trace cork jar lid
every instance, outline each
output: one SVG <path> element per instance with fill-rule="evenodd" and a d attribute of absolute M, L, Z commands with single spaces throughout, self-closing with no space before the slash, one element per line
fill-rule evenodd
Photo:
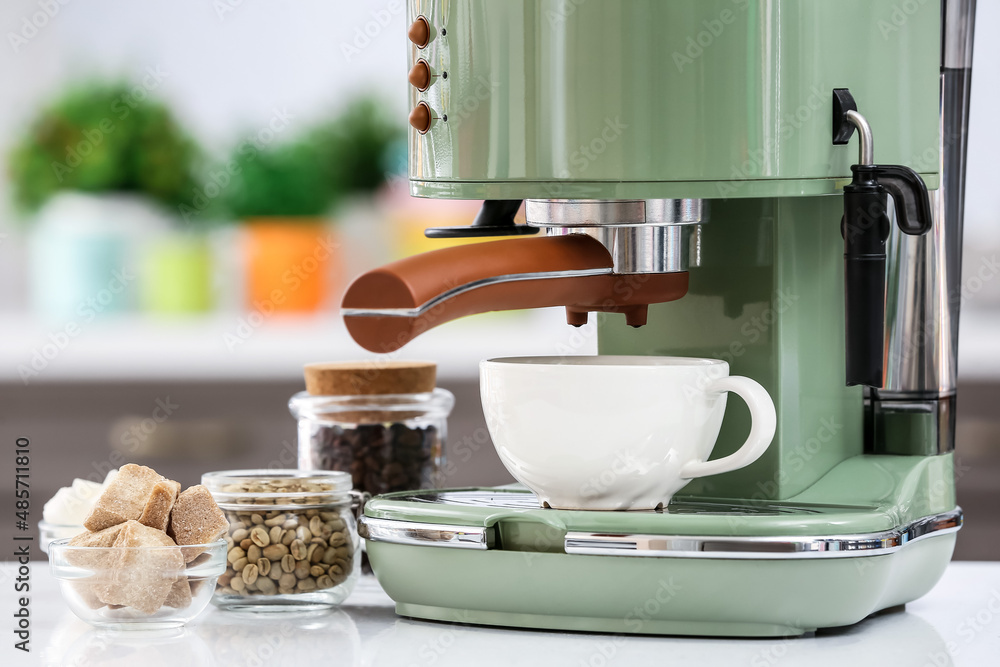
<path fill-rule="evenodd" d="M 436 363 L 423 361 L 374 360 L 368 361 L 313 363 L 304 366 L 306 390 L 311 396 L 348 396 L 425 393 L 434 391 L 436 383 Z"/>

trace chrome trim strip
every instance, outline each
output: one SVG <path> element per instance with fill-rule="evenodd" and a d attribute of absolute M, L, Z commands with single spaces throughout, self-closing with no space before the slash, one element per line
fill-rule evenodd
<path fill-rule="evenodd" d="M 525 218 L 527 224 L 537 227 L 575 228 L 580 227 L 598 227 L 669 226 L 699 224 L 707 221 L 709 217 L 709 201 L 701 199 L 639 199 L 617 200 L 567 199 L 528 199 L 525 203 Z"/>
<path fill-rule="evenodd" d="M 476 527 L 423 523 L 376 518 L 364 516 L 359 520 L 359 533 L 365 540 L 406 545 L 429 546 L 468 549 L 485 550 L 492 548 L 494 544 L 494 532 L 492 527 Z"/>
<path fill-rule="evenodd" d="M 784 559 L 865 557 L 888 554 L 922 538 L 953 533 L 960 529 L 963 521 L 961 507 L 949 512 L 919 519 L 904 527 L 879 533 L 835 536 L 800 537 L 743 537 L 639 535 L 568 532 L 565 537 L 565 550 L 567 554 L 614 556 L 765 560 Z"/>
<path fill-rule="evenodd" d="M 446 291 L 415 308 L 341 308 L 342 317 L 364 317 L 368 316 L 416 318 L 426 313 L 444 302 L 461 294 L 494 284 L 524 281 L 595 276 L 612 274 L 612 267 L 604 268 L 543 272 L 534 272 L 518 274 L 508 274 L 490 277 L 464 284 Z"/>

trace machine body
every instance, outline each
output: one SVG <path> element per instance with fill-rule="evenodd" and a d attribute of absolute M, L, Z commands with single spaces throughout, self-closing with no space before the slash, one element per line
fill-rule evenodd
<path fill-rule="evenodd" d="M 369 350 L 395 349 L 438 321 L 398 327 L 403 312 L 457 291 L 467 301 L 454 316 L 493 309 L 562 304 L 572 325 L 598 311 L 600 353 L 697 356 L 726 359 L 733 372 L 760 381 L 777 406 L 778 433 L 766 454 L 747 468 L 694 481 L 660 513 L 542 511 L 524 491 L 492 489 L 386 496 L 369 502 L 363 523 L 375 572 L 403 615 L 459 622 L 617 632 L 725 635 L 787 635 L 856 622 L 875 611 L 914 600 L 935 585 L 950 558 L 962 512 L 956 507 L 952 465 L 957 304 L 946 296 L 957 286 L 974 1 L 928 1 L 902 25 L 892 23 L 893 1 L 871 0 L 805 3 L 776 0 L 688 0 L 576 3 L 553 0 L 408 0 L 410 65 L 421 70 L 411 89 L 410 178 L 413 195 L 525 203 L 526 219 L 540 234 L 412 258 L 362 277 L 345 299 L 347 326 Z M 831 143 L 834 91 L 847 88 L 878 143 L 878 164 L 863 159 L 864 147 Z M 560 275 L 570 269 L 673 288 L 587 299 L 589 275 Z M 742 442 L 748 415 L 729 408 L 713 456 L 727 456 Z M 483 284 L 522 281 L 570 281 L 563 289 L 517 290 L 498 302 Z M 631 614 L 665 578 L 681 592 L 637 623 Z M 475 225 L 508 235 L 511 220 L 485 214 Z M 468 259 L 486 251 L 494 258 L 469 273 Z M 851 212 L 866 198 L 867 223 Z M 553 263 L 547 246 L 573 257 Z"/>

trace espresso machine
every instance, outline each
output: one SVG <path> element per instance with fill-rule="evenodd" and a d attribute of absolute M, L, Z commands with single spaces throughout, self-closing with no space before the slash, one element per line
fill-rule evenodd
<path fill-rule="evenodd" d="M 731 636 L 790 636 L 851 623 L 920 597 L 936 585 L 951 557 L 963 514 L 956 504 L 953 461 L 964 176 L 975 0 L 793 2 L 789 0 L 632 0 L 625 2 L 550 0 L 407 0 L 410 82 L 409 180 L 414 196 L 484 200 L 480 214 L 469 226 L 428 229 L 428 237 L 513 237 L 437 250 L 373 270 L 355 280 L 343 299 L 343 318 L 353 338 L 369 351 L 388 355 L 439 323 L 490 310 L 565 306 L 569 325 L 582 325 L 595 312 L 601 354 L 697 356 L 721 359 L 765 387 L 776 407 L 777 431 L 768 452 L 744 469 L 694 480 L 662 509 L 626 512 L 547 509 L 524 487 L 445 489 L 387 494 L 367 503 L 361 527 L 375 574 L 402 616 L 483 625 L 625 633 Z M 713 457 L 732 454 L 748 429 L 748 412 L 736 403 L 728 407 Z M 526 224 L 514 224 L 522 201 Z"/>

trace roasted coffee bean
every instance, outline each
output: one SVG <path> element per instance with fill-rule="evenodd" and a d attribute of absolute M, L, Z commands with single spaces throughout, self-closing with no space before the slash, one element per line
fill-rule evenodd
<path fill-rule="evenodd" d="M 393 491 L 412 490 L 430 486 L 442 447 L 437 429 L 431 426 L 412 428 L 400 422 L 387 427 L 383 424 L 363 424 L 348 428 L 338 425 L 319 427 L 313 443 L 310 463 L 314 468 L 350 472 L 355 488 L 375 495 Z M 333 526 L 334 531 L 341 527 Z"/>

